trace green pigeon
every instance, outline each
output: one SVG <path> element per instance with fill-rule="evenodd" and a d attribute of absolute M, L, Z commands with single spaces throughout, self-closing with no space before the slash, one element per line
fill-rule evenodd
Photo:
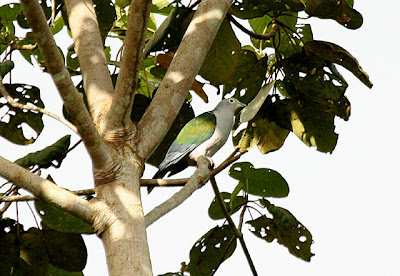
<path fill-rule="evenodd" d="M 204 155 L 211 158 L 226 142 L 233 127 L 235 111 L 240 108 L 246 105 L 234 98 L 229 98 L 221 101 L 214 110 L 202 114 L 189 121 L 182 129 L 168 150 L 164 160 L 159 164 L 159 169 L 152 179 L 158 179 L 162 178 L 169 172 L 169 176 L 176 174 L 189 166 L 196 166 L 198 157 Z M 153 187 L 149 187 L 149 193 Z"/>

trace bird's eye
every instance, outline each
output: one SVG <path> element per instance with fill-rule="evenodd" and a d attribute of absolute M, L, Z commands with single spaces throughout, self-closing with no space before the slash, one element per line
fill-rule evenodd
<path fill-rule="evenodd" d="M 234 100 L 232 99 L 229 100 L 230 103 L 234 103 Z"/>

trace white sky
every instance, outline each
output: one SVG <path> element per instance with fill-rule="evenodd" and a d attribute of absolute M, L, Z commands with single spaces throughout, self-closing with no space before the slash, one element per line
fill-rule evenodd
<path fill-rule="evenodd" d="M 312 232 L 314 241 L 312 251 L 315 255 L 309 264 L 288 253 L 287 249 L 275 242 L 268 244 L 248 233 L 244 225 L 245 238 L 259 275 L 281 276 L 292 275 L 324 276 L 337 275 L 400 275 L 397 252 L 400 245 L 398 231 L 400 224 L 398 215 L 400 190 L 398 176 L 400 150 L 396 116 L 400 99 L 397 82 L 398 46 L 395 28 L 400 4 L 394 0 L 390 5 L 379 4 L 375 1 L 356 1 L 355 8 L 364 16 L 364 24 L 360 30 L 351 31 L 330 20 L 314 20 L 313 31 L 315 39 L 333 42 L 340 45 L 355 56 L 375 85 L 371 91 L 345 70 L 340 70 L 350 85 L 346 93 L 352 104 L 352 114 L 348 123 L 337 119 L 338 144 L 332 155 L 320 153 L 305 146 L 291 133 L 283 148 L 273 153 L 262 155 L 254 148 L 240 160 L 249 161 L 257 168 L 265 167 L 277 170 L 289 182 L 290 194 L 286 199 L 271 199 L 272 203 L 288 209 Z M 148 235 L 154 274 L 162 274 L 179 270 L 181 261 L 188 262 L 190 249 L 196 240 L 217 224 L 221 225 L 222 221 L 213 221 L 207 217 L 207 209 L 214 195 L 208 183 L 181 206 L 148 228 Z M 91 167 L 85 151 L 81 145 L 78 150 L 71 152 L 60 170 L 49 170 L 57 184 L 72 190 L 92 187 Z M 23 82 L 39 86 L 48 110 L 61 114 L 61 104 L 50 77 L 27 65 L 17 63 L 12 75 L 14 83 Z M 40 149 L 70 132 L 67 128 L 52 119 L 44 118 L 47 125 L 37 142 L 28 148 L 14 145 L 0 138 L 0 154 L 13 161 L 29 152 Z M 107 275 L 104 253 L 100 240 L 93 235 L 86 238 L 89 254 L 85 275 Z M 252 275 L 239 245 L 234 255 L 222 264 L 216 275 Z M 144 189 L 143 198 L 145 213 L 178 190 L 172 189 L 156 189 L 148 196 Z M 216 177 L 221 191 L 232 191 L 237 183 L 224 172 Z M 233 150 L 232 144 L 229 139 L 227 144 L 213 159 L 217 165 Z M 195 114 L 212 109 L 217 103 L 204 104 L 194 95 Z M 144 178 L 151 178 L 155 172 L 155 167 L 146 166 Z M 20 219 L 24 225 L 33 225 L 32 215 Z M 6 216 L 15 216 L 15 207 L 6 212 Z M 191 170 L 178 176 L 187 177 Z M 73 143 L 79 139 L 74 135 Z M 214 90 L 210 90 L 209 95 L 213 94 Z"/>

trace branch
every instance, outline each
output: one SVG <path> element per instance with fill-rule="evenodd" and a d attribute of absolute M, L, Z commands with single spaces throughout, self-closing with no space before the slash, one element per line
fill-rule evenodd
<path fill-rule="evenodd" d="M 232 230 L 237 238 L 238 238 L 240 242 L 251 270 L 254 276 L 258 275 L 253 262 L 250 255 L 246 245 L 244 241 L 243 234 L 236 227 L 230 215 L 229 214 L 227 209 L 223 198 L 220 193 L 214 176 L 211 176 L 210 179 L 211 184 L 216 197 L 218 203 L 224 215 L 232 229 Z"/>
<path fill-rule="evenodd" d="M 198 157 L 198 167 L 195 172 L 184 187 L 180 191 L 176 193 L 170 198 L 155 208 L 145 215 L 145 223 L 146 227 L 150 226 L 154 222 L 175 208 L 181 204 L 195 191 L 199 188 L 203 186 L 208 180 L 210 175 L 210 161 L 204 156 Z"/>
<path fill-rule="evenodd" d="M 232 0 L 203 0 L 196 11 L 192 20 L 170 65 L 163 79 L 153 100 L 138 124 L 139 135 L 138 148 L 138 155 L 146 161 L 164 138 L 176 117 L 196 76 L 197 75 L 210 47 L 227 12 L 232 3 Z"/>
<path fill-rule="evenodd" d="M 160 186 L 165 187 L 170 187 L 183 186 L 188 182 L 190 178 L 184 178 L 180 179 L 141 179 L 141 186 L 154 187 Z M 237 156 L 238 149 L 236 149 L 232 154 L 215 169 L 210 173 L 210 176 L 215 176 L 231 164 L 240 158 L 244 153 L 239 153 Z"/>
<path fill-rule="evenodd" d="M 22 110 L 28 110 L 37 111 L 48 116 L 53 118 L 59 121 L 68 127 L 73 131 L 76 133 L 77 132 L 77 128 L 71 123 L 67 120 L 53 113 L 42 108 L 38 107 L 34 105 L 25 105 L 17 102 L 11 97 L 6 89 L 3 85 L 1 75 L 0 77 L 0 92 L 10 105 L 16 108 L 18 108 Z"/>
<path fill-rule="evenodd" d="M 46 180 L 7 160 L 0 156 L 0 175 L 11 181 L 16 185 L 29 191 L 35 196 L 58 207 L 66 212 L 79 218 L 91 224 L 93 223 L 93 210 L 89 202 L 56 185 L 50 181 Z"/>
<path fill-rule="evenodd" d="M 151 0 L 138 1 L 132 0 L 131 7 L 131 12 L 129 16 L 126 36 L 124 42 L 124 51 L 121 60 L 121 65 L 115 89 L 115 93 L 113 99 L 110 109 L 107 114 L 106 121 L 106 129 L 109 130 L 127 126 L 131 121 L 130 116 L 132 109 L 137 82 L 139 70 L 142 60 L 144 41 L 146 36 L 148 19 L 152 4 Z"/>
<path fill-rule="evenodd" d="M 37 42 L 40 51 L 46 63 L 46 66 L 53 79 L 62 98 L 66 109 L 76 123 L 78 132 L 85 144 L 93 163 L 94 168 L 99 168 L 103 167 L 110 162 L 110 157 L 106 147 L 97 130 L 86 108 L 81 96 L 77 91 L 64 64 L 64 61 L 56 44 L 47 23 L 43 10 L 37 1 L 25 0 L 21 0 L 21 6 L 26 17 L 28 23 L 32 30 L 34 37 Z"/>
<path fill-rule="evenodd" d="M 103 122 L 104 116 L 108 110 L 112 99 L 113 87 L 109 71 L 107 65 L 102 39 L 100 33 L 97 19 L 92 0 L 64 0 L 68 15 L 68 20 L 74 42 L 74 47 L 78 58 L 82 73 L 84 88 L 88 102 L 90 112 L 96 125 L 102 134 Z"/>
<path fill-rule="evenodd" d="M 227 18 L 242 31 L 252 37 L 256 39 L 263 40 L 267 40 L 275 36 L 279 28 L 279 25 L 273 21 L 272 22 L 272 28 L 269 33 L 263 34 L 259 34 L 251 31 L 247 29 L 236 20 L 231 14 L 227 14 Z"/>
<path fill-rule="evenodd" d="M 36 196 L 32 195 L 13 195 L 11 196 L 0 196 L 0 202 L 8 202 L 27 201 L 35 200 L 40 199 Z M 96 192 L 95 191 L 94 189 L 84 189 L 86 190 L 68 191 L 75 195 L 81 196 L 84 195 L 92 195 Z"/>

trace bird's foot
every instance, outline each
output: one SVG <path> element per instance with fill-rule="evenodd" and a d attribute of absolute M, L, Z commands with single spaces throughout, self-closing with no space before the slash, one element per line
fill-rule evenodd
<path fill-rule="evenodd" d="M 209 160 L 210 164 L 210 168 L 213 169 L 215 165 L 212 159 L 210 159 L 212 158 L 208 156 L 204 156 Z"/>

